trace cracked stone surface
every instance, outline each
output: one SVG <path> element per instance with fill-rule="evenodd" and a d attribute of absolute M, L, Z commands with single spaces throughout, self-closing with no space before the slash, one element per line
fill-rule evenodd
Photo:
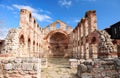
<path fill-rule="evenodd" d="M 71 70 L 69 63 L 69 59 L 63 58 L 49 58 L 48 61 L 48 66 L 49 67 L 45 68 L 42 69 L 41 78 L 78 78 L 76 74 L 77 73 L 77 69 L 76 68 L 72 68 Z"/>

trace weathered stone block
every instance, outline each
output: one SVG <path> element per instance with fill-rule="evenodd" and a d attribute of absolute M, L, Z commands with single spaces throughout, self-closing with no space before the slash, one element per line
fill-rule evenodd
<path fill-rule="evenodd" d="M 15 63 L 21 63 L 22 61 L 22 59 L 21 58 L 17 58 L 13 61 L 15 61 Z"/>
<path fill-rule="evenodd" d="M 33 70 L 34 69 L 36 71 L 40 70 L 40 64 L 34 64 Z"/>
<path fill-rule="evenodd" d="M 5 64 L 4 69 L 7 70 L 12 70 L 13 66 L 11 63 L 7 63 L 9 64 Z"/>
<path fill-rule="evenodd" d="M 69 59 L 70 67 L 73 68 L 77 68 L 78 63 L 77 59 Z"/>
<path fill-rule="evenodd" d="M 81 78 L 93 78 L 92 75 L 93 74 L 87 73 L 83 73 L 81 76 Z"/>
<path fill-rule="evenodd" d="M 29 71 L 29 70 L 33 70 L 33 64 L 29 63 L 23 63 L 22 66 L 22 70 Z"/>
<path fill-rule="evenodd" d="M 16 70 L 21 70 L 21 63 L 14 63 L 13 65 L 13 69 Z"/>

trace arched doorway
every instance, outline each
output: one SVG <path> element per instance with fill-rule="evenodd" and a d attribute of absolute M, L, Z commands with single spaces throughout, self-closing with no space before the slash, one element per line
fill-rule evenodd
<path fill-rule="evenodd" d="M 48 46 L 50 53 L 49 51 L 49 56 L 52 57 L 64 57 L 68 47 L 68 44 L 69 40 L 68 35 L 67 37 L 64 33 L 58 32 L 56 32 L 52 34 L 49 39 L 49 45 L 51 46 Z"/>

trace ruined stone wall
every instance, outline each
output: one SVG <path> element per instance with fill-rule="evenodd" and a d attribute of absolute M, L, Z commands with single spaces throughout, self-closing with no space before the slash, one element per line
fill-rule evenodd
<path fill-rule="evenodd" d="M 120 70 L 120 60 L 118 59 L 105 59 L 101 60 L 99 59 L 95 59 L 93 60 L 83 60 L 85 61 L 81 60 L 79 61 L 81 61 L 78 66 L 77 69 L 77 75 L 81 78 L 119 78 L 120 76 L 119 74 Z"/>
<path fill-rule="evenodd" d="M 4 59 L 0 59 L 0 78 L 41 78 L 41 73 L 40 75 L 41 71 L 41 60 L 37 58 L 27 57 L 23 57 L 25 58 L 18 58 Z"/>
<path fill-rule="evenodd" d="M 21 47 L 22 51 L 26 52 L 30 52 L 26 54 L 29 54 L 29 56 L 34 56 L 39 57 L 40 53 L 39 55 L 41 47 L 41 38 L 42 40 L 41 36 L 41 32 L 42 30 L 39 26 L 36 21 L 32 16 L 31 12 L 27 11 L 29 10 L 23 9 L 20 11 L 20 24 L 19 22 L 20 28 L 21 30 L 19 34 L 19 39 L 21 40 L 19 40 L 21 44 Z"/>
<path fill-rule="evenodd" d="M 71 53 L 72 55 L 70 47 L 71 47 L 71 45 L 69 39 L 70 38 L 69 35 L 73 29 L 71 27 L 59 20 L 58 20 L 54 22 L 49 25 L 43 29 L 43 33 L 42 33 L 44 37 L 44 40 L 42 41 L 42 45 L 45 45 L 41 47 L 43 47 L 43 52 L 47 52 L 49 53 L 45 53 L 48 54 L 48 56 L 53 57 L 71 57 L 72 56 Z M 52 38 L 53 36 L 57 38 L 56 39 Z M 59 27 L 56 26 L 59 25 Z M 63 38 L 65 39 L 60 39 Z M 58 37 L 57 35 L 58 33 Z"/>
<path fill-rule="evenodd" d="M 19 56 L 18 52 L 19 48 L 19 40 L 18 42 L 19 38 L 18 40 L 19 29 L 13 29 L 9 30 L 9 31 L 6 38 L 5 39 L 4 43 L 2 44 L 1 53 L 2 54 L 12 54 L 14 57 L 14 55 Z"/>
<path fill-rule="evenodd" d="M 6 36 L 5 41 L 3 45 L 1 46 L 3 46 L 1 52 L 3 54 L 11 54 L 11 56 L 15 56 L 16 57 L 18 56 L 23 57 L 27 56 L 31 57 L 35 56 L 36 57 L 42 57 L 48 54 L 47 51 L 48 53 L 49 48 L 48 48 L 50 44 L 49 41 L 51 36 L 55 33 L 59 32 L 66 36 L 67 36 L 67 41 L 63 42 L 64 43 L 68 42 L 67 43 L 67 45 L 66 49 L 68 46 L 68 49 L 64 50 L 65 51 L 71 50 L 69 48 L 70 44 L 69 44 L 68 40 L 69 42 L 69 34 L 71 33 L 72 29 L 71 27 L 59 20 L 56 21 L 44 28 L 43 29 L 39 27 L 38 23 L 36 21 L 32 16 L 31 12 L 25 9 L 21 9 L 20 11 L 20 15 L 19 28 L 15 29 L 11 29 L 8 33 L 7 38 Z M 57 27 L 57 25 L 58 23 L 60 27 Z M 71 52 L 69 51 L 70 53 L 68 54 L 71 54 Z M 67 55 L 67 52 L 66 53 Z"/>
<path fill-rule="evenodd" d="M 42 28 L 40 28 L 36 21 L 32 16 L 31 12 L 29 12 L 29 11 L 25 9 L 21 9 L 20 11 L 20 15 L 19 28 L 15 29 L 11 29 L 8 33 L 7 38 L 6 36 L 5 41 L 2 48 L 1 53 L 4 54 L 8 53 L 13 55 L 14 56 L 18 56 L 22 57 L 26 56 L 33 57 L 31 56 L 40 57 L 41 45 L 41 38 L 42 40 L 41 36 Z"/>
<path fill-rule="evenodd" d="M 73 31 L 71 35 L 72 35 L 71 37 L 71 41 L 74 41 L 72 42 L 73 46 L 73 57 L 81 59 L 85 59 L 100 58 L 115 58 L 119 57 L 117 55 L 117 45 L 114 45 L 112 41 L 113 41 L 108 33 L 104 30 L 101 31 L 97 30 L 96 15 L 95 11 L 90 11 L 86 12 L 86 13 L 85 17 L 81 19 L 81 20 Z"/>
<path fill-rule="evenodd" d="M 72 35 L 74 36 L 71 36 L 71 40 L 73 40 L 73 57 L 78 58 L 85 59 L 92 58 L 96 58 L 96 56 L 92 54 L 95 54 L 97 51 L 97 49 L 95 48 L 97 44 L 96 45 L 96 41 L 92 41 L 93 38 L 97 38 L 93 36 L 91 36 L 91 33 L 95 31 L 97 29 L 96 20 L 96 11 L 90 11 L 86 12 L 86 13 L 85 17 L 81 19 L 81 20 L 73 31 Z"/>
<path fill-rule="evenodd" d="M 104 30 L 100 30 L 102 31 L 98 31 L 99 37 L 98 51 L 98 57 L 101 58 L 115 58 L 119 57 L 117 55 L 117 50 L 118 52 L 117 47 L 117 46 L 112 43 L 112 39 L 111 39 L 109 34 Z"/>

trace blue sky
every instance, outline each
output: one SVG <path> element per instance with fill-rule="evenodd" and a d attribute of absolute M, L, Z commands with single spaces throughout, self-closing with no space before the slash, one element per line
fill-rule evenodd
<path fill-rule="evenodd" d="M 100 30 L 110 26 L 111 25 L 119 21 L 120 21 L 120 0 L 0 0 L 0 19 L 1 27 L 2 37 L 6 34 L 6 30 L 7 31 L 11 28 L 17 28 L 19 25 L 19 10 L 22 8 L 26 8 L 32 11 L 33 15 L 39 24 L 42 28 L 55 21 L 58 19 L 61 20 L 67 24 L 73 27 L 74 28 L 80 20 L 80 19 L 84 17 L 86 11 L 91 10 L 96 10 L 97 17 L 97 21 L 98 29 L 100 29 Z"/>

